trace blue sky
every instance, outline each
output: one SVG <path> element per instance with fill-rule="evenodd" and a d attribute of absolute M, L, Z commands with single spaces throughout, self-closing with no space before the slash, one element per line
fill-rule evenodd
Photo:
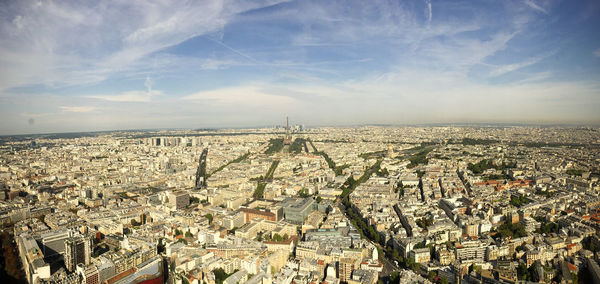
<path fill-rule="evenodd" d="M 25 1 L 4 1 L 0 6 L 0 117 L 0 134 L 7 134 L 153 128 L 243 127 L 280 124 L 288 114 L 292 122 L 313 125 L 460 123 L 600 124 L 600 2 L 592 0 L 460 1 L 277 1 Z"/>

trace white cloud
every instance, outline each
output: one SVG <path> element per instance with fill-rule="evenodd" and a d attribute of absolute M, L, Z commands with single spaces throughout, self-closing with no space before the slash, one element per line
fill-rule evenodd
<path fill-rule="evenodd" d="M 152 92 L 152 86 L 153 82 L 151 78 L 148 76 L 147 75 L 144 83 L 144 85 L 147 89 L 147 92 L 150 93 Z"/>
<path fill-rule="evenodd" d="M 97 99 L 116 102 L 150 102 L 153 96 L 161 95 L 163 92 L 156 90 L 148 91 L 129 91 L 118 94 L 112 95 L 96 95 L 86 96 L 89 98 Z"/>
<path fill-rule="evenodd" d="M 204 70 L 216 70 L 223 69 L 229 66 L 239 64 L 238 62 L 231 60 L 222 60 L 212 59 L 208 59 L 200 63 L 200 68 Z"/>
<path fill-rule="evenodd" d="M 431 0 L 425 0 L 427 6 L 428 18 L 428 23 L 431 23 L 432 19 L 432 7 Z"/>
<path fill-rule="evenodd" d="M 257 118 L 282 116 L 287 113 L 295 119 L 308 124 L 361 124 L 366 122 L 389 123 L 425 123 L 480 122 L 565 123 L 600 122 L 600 115 L 596 110 L 600 103 L 595 95 L 600 88 L 599 84 L 586 83 L 540 82 L 550 74 L 524 74 L 522 82 L 513 84 L 492 85 L 472 82 L 462 74 L 423 69 L 393 71 L 380 76 L 369 76 L 337 83 L 325 82 L 306 82 L 302 84 L 257 83 L 230 88 L 221 88 L 209 91 L 199 92 L 183 98 L 184 101 L 191 101 L 218 112 L 223 118 L 232 113 L 245 118 L 244 123 L 251 123 Z M 256 108 L 261 110 L 257 117 Z"/>
<path fill-rule="evenodd" d="M 37 2 L 23 1 L 15 1 L 5 5 L 6 15 L 18 15 L 11 18 L 0 17 L 0 35 L 4 40 L 0 41 L 0 85 L 0 91 L 19 86 L 38 84 L 58 86 L 65 85 L 79 85 L 99 82 L 117 74 L 153 69 L 152 62 L 145 62 L 151 54 L 182 42 L 193 37 L 217 31 L 221 29 L 237 15 L 246 11 L 280 3 L 276 0 L 252 1 L 243 0 L 231 2 L 223 0 L 194 2 L 176 0 L 165 2 L 141 1 L 123 1 L 106 4 L 100 2 L 60 1 Z"/>
<path fill-rule="evenodd" d="M 510 32 L 501 31 L 490 36 L 490 38 L 485 40 L 459 36 L 442 40 L 431 40 L 425 45 L 416 50 L 417 56 L 422 60 L 421 64 L 429 63 L 430 67 L 441 66 L 446 70 L 451 69 L 459 73 L 466 73 L 475 65 L 484 63 L 485 59 L 505 49 L 509 41 L 513 39 L 517 34 L 517 32 Z"/>
<path fill-rule="evenodd" d="M 193 101 L 235 108 L 239 106 L 260 107 L 284 107 L 291 106 L 296 100 L 288 96 L 270 94 L 265 88 L 253 85 L 249 85 L 247 86 L 223 88 L 212 90 L 199 92 L 194 94 L 183 97 L 182 99 L 188 101 Z"/>
<path fill-rule="evenodd" d="M 548 11 L 544 8 L 534 2 L 534 0 L 525 0 L 525 4 L 531 8 L 540 12 L 545 13 L 543 14 L 548 14 Z"/>
<path fill-rule="evenodd" d="M 520 62 L 498 66 L 495 66 L 495 67 L 490 73 L 491 76 L 495 77 L 503 75 L 523 68 L 529 66 L 533 65 L 548 57 L 554 53 L 548 53 L 550 54 L 545 54 L 530 58 Z"/>
<path fill-rule="evenodd" d="M 593 54 L 594 56 L 599 57 L 600 57 L 600 48 L 596 50 L 593 52 Z"/>
<path fill-rule="evenodd" d="M 146 92 L 141 91 L 99 96 L 103 101 L 99 101 L 95 98 L 81 98 L 76 103 L 58 98 L 31 97 L 25 104 L 0 113 L 0 119 L 22 124 L 20 129 L 10 123 L 0 126 L 0 133 L 72 131 L 80 131 L 94 129 L 118 129 L 172 127 L 192 128 L 203 127 L 262 126 L 271 125 L 289 115 L 291 120 L 310 125 L 346 125 L 370 123 L 389 123 L 394 124 L 417 123 L 489 122 L 524 123 L 600 123 L 600 102 L 597 96 L 600 87 L 600 83 L 578 82 L 539 81 L 552 74 L 523 74 L 521 83 L 494 85 L 473 82 L 463 74 L 451 71 L 445 72 L 423 68 L 417 69 L 403 68 L 380 75 L 375 74 L 339 82 L 308 79 L 302 82 L 287 84 L 276 82 L 253 82 L 235 87 L 221 88 L 193 93 L 183 98 L 164 96 L 148 98 Z M 72 112 L 43 113 L 49 108 L 64 109 L 59 106 L 94 106 L 99 108 L 74 121 Z M 121 101 L 141 101 L 145 103 L 126 104 Z M 27 121 L 31 118 L 35 119 L 35 125 L 29 126 Z"/>
<path fill-rule="evenodd" d="M 490 11 L 487 4 L 436 1 L 437 21 L 432 21 L 431 0 L 408 3 L 401 1 L 349 1 L 347 9 L 326 1 L 300 1 L 268 9 L 243 13 L 252 9 L 273 4 L 278 1 L 247 2 L 211 1 L 196 3 L 174 0 L 174 2 L 128 1 L 85 7 L 79 2 L 42 2 L 37 7 L 26 1 L 9 1 L 7 12 L 11 18 L 0 19 L 0 65 L 0 117 L 10 117 L 9 113 L 25 113 L 32 118 L 48 109 L 60 110 L 43 121 L 64 125 L 55 117 L 60 116 L 66 121 L 76 112 L 90 111 L 90 125 L 101 125 L 107 120 L 119 127 L 195 127 L 198 121 L 219 126 L 225 120 L 232 126 L 264 123 L 287 112 L 304 121 L 321 124 L 378 122 L 393 123 L 465 121 L 469 119 L 528 121 L 542 118 L 559 122 L 564 120 L 599 121 L 597 86 L 587 86 L 588 82 L 566 83 L 549 81 L 561 75 L 554 68 L 542 73 L 535 68 L 523 69 L 542 60 L 544 56 L 522 59 L 517 54 L 528 54 L 532 49 L 544 51 L 548 46 L 522 44 L 541 30 L 530 22 L 548 18 L 537 12 L 551 11 L 549 2 L 532 1 L 494 5 L 507 10 Z M 54 86 L 89 84 L 93 91 L 94 83 L 113 77 L 120 82 L 140 82 L 139 90 L 111 93 L 97 92 L 84 97 L 60 96 L 38 98 L 17 97 L 16 91 L 2 93 L 6 88 L 35 84 Z M 186 89 L 211 86 L 211 90 L 193 93 L 183 98 L 173 98 L 165 88 L 152 83 L 165 81 L 175 77 L 174 82 L 187 82 Z M 161 51 L 199 35 L 206 35 L 179 49 L 187 56 L 180 56 Z M 502 85 L 487 84 L 511 77 L 493 78 L 521 69 L 520 77 Z M 266 39 L 266 43 L 247 43 L 253 32 Z M 203 70 L 221 70 L 233 65 L 245 67 L 240 70 L 197 73 Z M 274 25 L 282 21 L 301 28 L 302 32 Z M 249 34 L 235 38 L 240 26 L 248 27 Z M 203 44 L 206 39 L 216 41 L 196 50 L 194 44 Z M 593 56 L 600 56 L 600 49 L 592 52 Z M 5 105 L 7 95 L 14 95 Z M 232 88 L 227 82 L 240 84 Z M 488 62 L 503 62 L 493 66 Z M 222 29 L 232 23 L 231 29 Z"/>
<path fill-rule="evenodd" d="M 82 113 L 86 113 L 94 111 L 96 109 L 95 107 L 87 106 L 62 106 L 60 107 L 62 112 L 69 112 Z"/>
<path fill-rule="evenodd" d="M 23 17 L 21 15 L 17 15 L 13 20 L 12 22 L 16 27 L 19 31 L 20 30 L 23 28 Z"/>

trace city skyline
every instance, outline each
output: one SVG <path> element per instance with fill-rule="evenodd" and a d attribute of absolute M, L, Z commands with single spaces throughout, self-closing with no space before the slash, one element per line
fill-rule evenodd
<path fill-rule="evenodd" d="M 538 283 L 598 283 L 600 276 L 598 263 L 600 211 L 599 135 L 596 128 L 514 127 L 331 127 L 311 128 L 299 133 L 266 130 L 118 132 L 89 135 L 50 135 L 10 137 L 0 143 L 0 243 L 0 280 L 11 283 L 278 283 L 392 283 L 516 283 L 522 280 Z"/>
<path fill-rule="evenodd" d="M 414 124 L 490 123 L 548 125 L 600 125 L 600 91 L 600 37 L 594 29 L 600 24 L 600 4 L 593 1 L 490 1 L 475 3 L 468 1 L 425 1 L 383 1 L 364 3 L 357 1 L 326 3 L 315 1 L 209 1 L 205 3 L 169 2 L 82 3 L 66 1 L 21 1 L 0 4 L 1 35 L 6 39 L 0 43 L 0 119 L 0 135 L 94 131 L 127 129 L 218 128 L 268 126 L 280 121 L 286 114 L 301 124 L 343 126 L 373 124 L 407 125 Z"/>

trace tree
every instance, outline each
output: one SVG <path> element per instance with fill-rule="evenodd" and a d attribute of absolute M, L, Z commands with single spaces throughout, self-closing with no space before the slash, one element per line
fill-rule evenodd
<path fill-rule="evenodd" d="M 209 225 L 212 224 L 213 218 L 212 214 L 208 213 L 210 214 L 206 214 L 205 216 L 208 220 L 209 221 Z"/>
<path fill-rule="evenodd" d="M 395 247 L 393 248 L 392 248 L 391 252 L 391 256 L 393 260 L 398 261 L 398 260 L 400 256 L 398 251 Z"/>
<path fill-rule="evenodd" d="M 257 187 L 254 192 L 253 195 L 254 198 L 263 198 L 264 196 L 264 192 L 266 185 L 266 183 L 264 182 L 258 182 Z"/>
<path fill-rule="evenodd" d="M 519 223 L 517 223 L 513 224 L 508 222 L 503 224 L 497 228 L 497 234 L 496 236 L 500 238 L 507 238 L 505 237 L 518 238 L 523 237 L 527 235 L 527 233 L 524 227 L 524 226 Z"/>
<path fill-rule="evenodd" d="M 512 205 L 516 207 L 520 207 L 531 202 L 522 195 L 517 195 L 519 196 L 511 196 L 510 203 Z"/>
<path fill-rule="evenodd" d="M 308 192 L 307 194 L 307 190 L 306 188 L 302 188 L 298 193 L 298 196 L 302 198 L 305 198 L 309 196 Z"/>
<path fill-rule="evenodd" d="M 525 280 L 529 280 L 529 272 L 525 263 L 524 262 L 520 262 L 517 268 L 517 274 L 519 279 Z"/>
<path fill-rule="evenodd" d="M 215 276 L 215 282 L 219 284 L 222 284 L 224 281 L 226 279 L 232 274 L 238 271 L 237 268 L 233 273 L 229 274 L 227 273 L 221 268 L 219 268 L 212 271 Z"/>
<path fill-rule="evenodd" d="M 416 271 L 418 269 L 419 265 L 420 264 L 416 263 L 414 259 L 410 257 L 406 260 L 406 263 L 407 267 L 411 269 Z"/>
<path fill-rule="evenodd" d="M 188 238 L 192 238 L 193 236 L 193 234 L 191 232 L 187 231 L 186 230 L 185 237 Z"/>
<path fill-rule="evenodd" d="M 558 233 L 559 231 L 559 225 L 553 222 L 548 222 L 550 223 L 543 224 L 538 231 L 538 232 L 543 233 Z"/>
<path fill-rule="evenodd" d="M 283 241 L 283 237 L 281 236 L 277 233 L 276 232 L 273 236 L 273 241 L 277 242 L 281 242 Z"/>
<path fill-rule="evenodd" d="M 400 282 L 399 273 L 395 271 L 390 274 L 390 283 L 392 284 L 396 284 Z"/>
<path fill-rule="evenodd" d="M 487 170 L 488 169 L 493 169 L 491 168 L 498 169 L 493 163 L 492 160 L 486 159 L 484 159 L 475 164 L 469 163 L 466 167 L 473 172 L 475 174 L 480 174 Z"/>
<path fill-rule="evenodd" d="M 385 256 L 383 250 L 380 246 L 376 246 L 377 252 L 378 250 L 378 255 L 379 259 L 383 259 Z"/>
<path fill-rule="evenodd" d="M 280 152 L 283 147 L 283 139 L 270 139 L 269 142 L 269 147 L 266 149 L 264 153 L 267 154 L 274 154 L 272 153 Z"/>
<path fill-rule="evenodd" d="M 432 280 L 437 276 L 437 273 L 434 271 L 430 271 L 428 274 L 428 278 Z"/>

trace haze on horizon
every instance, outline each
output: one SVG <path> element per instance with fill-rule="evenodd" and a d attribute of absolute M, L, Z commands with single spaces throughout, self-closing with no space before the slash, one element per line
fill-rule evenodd
<path fill-rule="evenodd" d="M 599 125 L 600 118 L 600 2 L 591 0 L 579 1 L 524 0 L 517 1 L 277 1 L 142 1 L 25 1 L 4 1 L 0 6 L 0 135 L 13 134 L 129 129 L 237 127 L 279 124 L 287 113 L 295 124 L 318 125 L 457 123 L 492 123 L 571 124 Z"/>

